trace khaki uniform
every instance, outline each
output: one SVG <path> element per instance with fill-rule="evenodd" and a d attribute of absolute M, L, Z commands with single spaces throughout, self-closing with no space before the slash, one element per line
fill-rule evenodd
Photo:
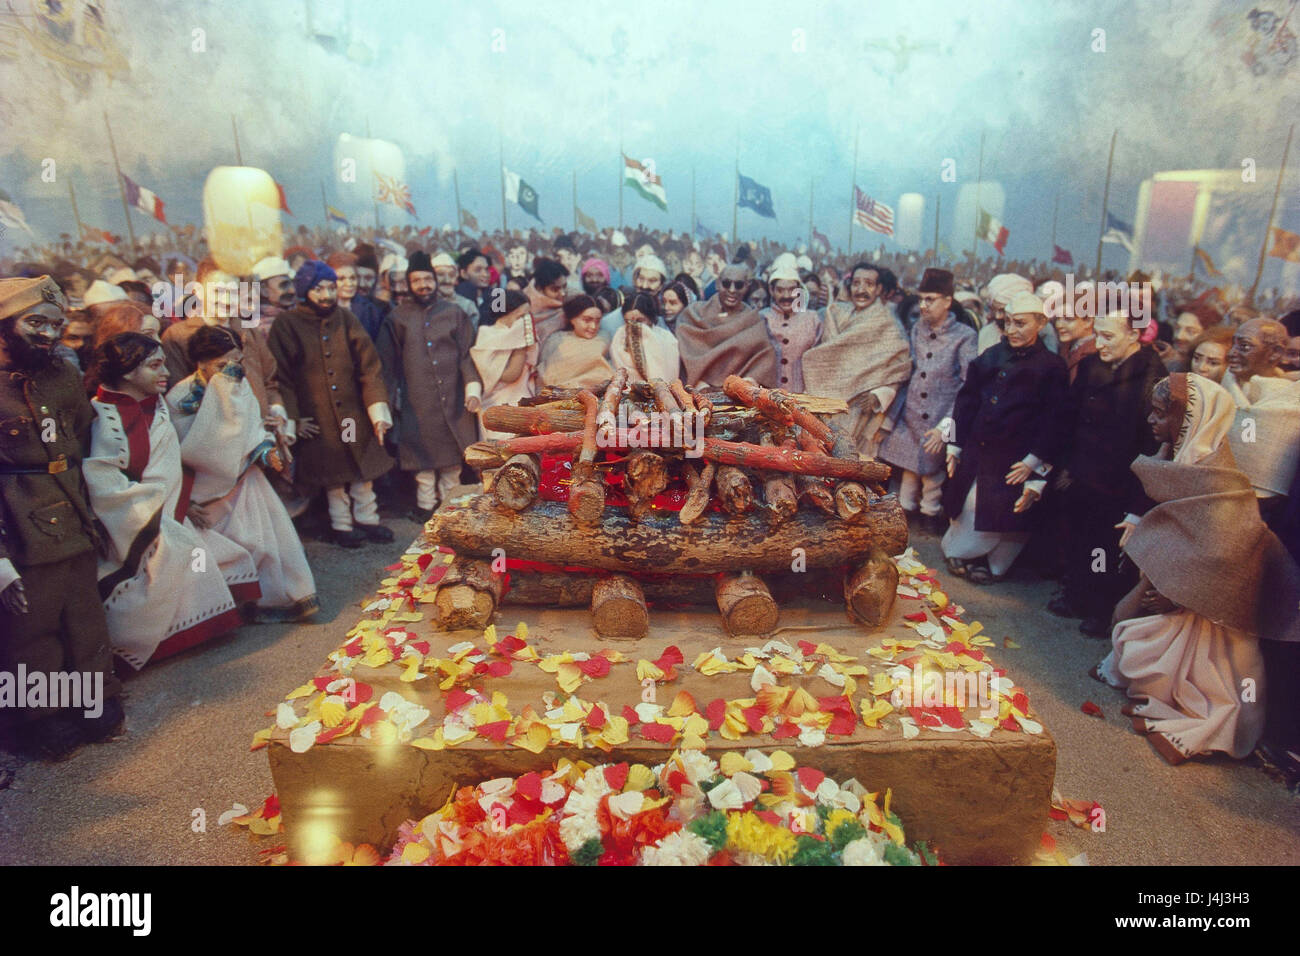
<path fill-rule="evenodd" d="M 97 586 L 96 533 L 80 469 L 93 417 L 79 374 L 64 361 L 31 375 L 14 367 L 7 354 L 0 348 L 0 559 L 9 559 L 23 581 L 30 610 L 24 614 L 11 614 L 0 608 L 0 670 L 15 674 L 20 663 L 28 671 L 103 672 L 104 701 L 119 695 L 121 686 L 114 675 L 106 621 Z M 18 724 L 54 713 L 51 709 L 18 708 L 0 715 Z"/>

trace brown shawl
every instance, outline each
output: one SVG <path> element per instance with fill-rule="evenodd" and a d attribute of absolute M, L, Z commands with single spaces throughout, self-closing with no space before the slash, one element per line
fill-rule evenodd
<path fill-rule="evenodd" d="M 1125 550 L 1158 591 L 1176 603 L 1213 622 L 1273 640 L 1300 641 L 1300 570 L 1260 517 L 1254 491 L 1224 442 L 1211 454 L 1194 465 L 1141 456 L 1131 465 L 1150 497 L 1157 502 L 1135 528 Z"/>
<path fill-rule="evenodd" d="M 731 374 L 755 380 L 764 387 L 776 387 L 778 376 L 776 354 L 767 331 L 765 321 L 758 312 L 744 305 L 740 311 L 723 315 L 716 294 L 706 302 L 693 303 L 678 315 L 676 334 L 686 385 L 691 388 L 701 383 L 720 385 Z"/>
<path fill-rule="evenodd" d="M 538 374 L 542 384 L 570 387 L 584 387 L 597 385 L 609 381 L 613 374 L 613 368 L 606 354 L 610 340 L 599 335 L 591 339 L 583 339 L 571 331 L 562 331 L 549 335 L 541 349 L 538 367 Z"/>
<path fill-rule="evenodd" d="M 562 301 L 549 297 L 536 288 L 531 280 L 523 291 L 529 300 L 536 340 L 539 347 L 543 346 L 550 335 L 563 330 L 567 327 L 567 321 L 562 310 Z"/>
<path fill-rule="evenodd" d="M 862 312 L 851 312 L 851 305 L 836 304 L 828 307 L 819 343 L 803 353 L 801 359 L 805 390 L 810 394 L 842 399 L 849 402 L 877 387 L 886 386 L 898 390 L 908 381 L 912 368 L 909 344 L 899 324 L 886 306 L 878 300 Z"/>

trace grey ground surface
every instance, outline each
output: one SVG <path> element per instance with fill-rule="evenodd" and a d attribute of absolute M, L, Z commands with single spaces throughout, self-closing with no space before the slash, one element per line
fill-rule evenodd
<path fill-rule="evenodd" d="M 359 613 L 357 605 L 419 531 L 416 523 L 392 518 L 396 542 L 347 551 L 315 541 L 306 542 L 323 607 L 310 625 L 253 626 L 148 668 L 127 681 L 128 734 L 112 743 L 86 748 L 61 764 L 27 763 L 0 753 L 0 818 L 0 864 L 254 864 L 275 838 L 252 841 L 243 829 L 216 826 L 219 815 L 237 802 L 254 809 L 273 789 L 265 752 L 247 751 L 254 732 L 272 723 L 268 714 L 288 690 L 303 682 L 338 644 Z M 1043 609 L 1053 586 L 1021 571 L 1005 583 L 982 589 L 940 573 L 952 596 L 968 610 L 967 620 L 980 620 L 995 644 L 993 656 L 1026 689 L 1037 715 L 1055 737 L 1058 748 L 1057 788 L 1064 797 L 1099 801 L 1105 810 L 1106 832 L 1094 833 L 1045 819 L 1044 826 L 1068 857 L 1085 852 L 1091 864 L 1300 864 L 1300 801 L 1258 767 L 1222 758 L 1169 767 L 1119 713 L 1122 695 L 1087 678 L 1086 671 L 1101 658 L 1105 644 L 1079 635 L 1073 622 L 1054 618 Z M 940 559 L 936 539 L 922 536 L 913 542 L 933 568 Z M 1105 720 L 1084 715 L 1079 708 L 1088 699 L 1101 706 Z M 196 809 L 206 812 L 206 833 L 193 832 Z M 1010 637 L 1020 647 L 1003 649 L 1003 637 Z"/>

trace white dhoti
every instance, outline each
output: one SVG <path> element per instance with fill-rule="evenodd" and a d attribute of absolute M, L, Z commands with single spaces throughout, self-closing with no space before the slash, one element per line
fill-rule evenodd
<path fill-rule="evenodd" d="M 976 511 L 976 481 L 972 483 L 961 512 L 955 520 L 951 522 L 941 541 L 941 548 L 945 557 L 966 560 L 987 557 L 990 571 L 995 575 L 1006 574 L 1031 536 L 1026 532 L 1009 533 L 977 531 L 974 526 Z"/>

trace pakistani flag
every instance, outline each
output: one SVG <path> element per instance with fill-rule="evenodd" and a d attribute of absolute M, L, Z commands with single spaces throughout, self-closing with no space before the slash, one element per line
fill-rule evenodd
<path fill-rule="evenodd" d="M 21 210 L 8 194 L 0 189 L 0 225 L 21 228 L 29 234 L 34 235 Z"/>
<path fill-rule="evenodd" d="M 980 207 L 978 214 L 978 220 L 976 229 L 978 236 L 992 243 L 1001 256 L 1004 252 L 1005 244 L 1009 236 L 1009 232 L 1002 222 Z"/>
<path fill-rule="evenodd" d="M 593 233 L 597 233 L 598 229 L 596 221 L 579 208 L 575 208 L 576 218 L 579 226 Z"/>
<path fill-rule="evenodd" d="M 508 201 L 516 203 L 526 212 L 540 222 L 542 221 L 538 213 L 538 196 L 534 189 L 517 174 L 503 167 L 506 197 Z"/>
<path fill-rule="evenodd" d="M 738 174 L 738 193 L 737 206 L 744 208 L 750 208 L 760 215 L 769 218 L 776 218 L 773 207 L 770 189 L 743 175 Z"/>
<path fill-rule="evenodd" d="M 666 211 L 667 207 L 665 190 L 660 179 L 656 174 L 654 161 L 650 158 L 639 162 L 624 155 L 624 183 L 643 197 Z"/>

